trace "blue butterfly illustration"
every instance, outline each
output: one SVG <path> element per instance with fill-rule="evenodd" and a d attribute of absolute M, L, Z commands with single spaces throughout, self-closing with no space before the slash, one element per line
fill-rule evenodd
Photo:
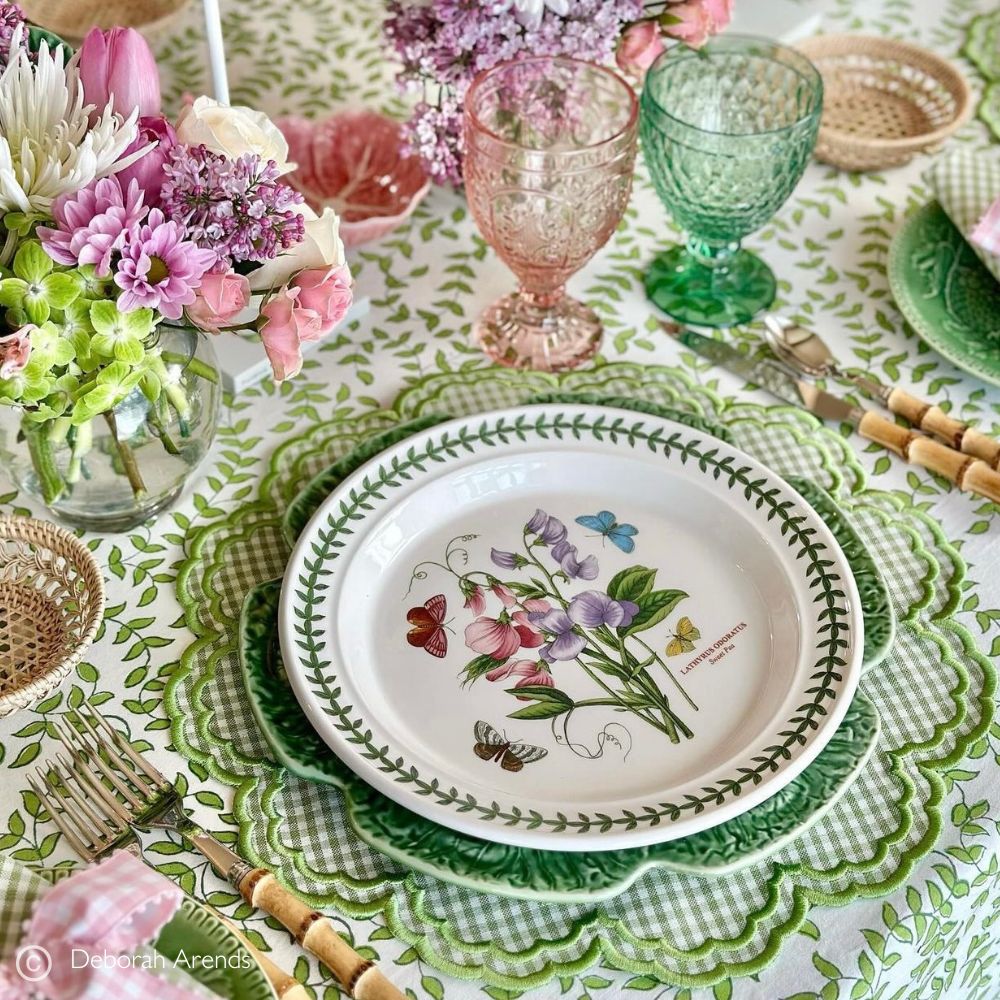
<path fill-rule="evenodd" d="M 576 523 L 597 532 L 609 540 L 623 552 L 627 554 L 634 550 L 635 544 L 632 537 L 638 533 L 638 529 L 630 524 L 618 524 L 614 513 L 603 509 L 595 515 L 583 515 L 575 518 Z"/>

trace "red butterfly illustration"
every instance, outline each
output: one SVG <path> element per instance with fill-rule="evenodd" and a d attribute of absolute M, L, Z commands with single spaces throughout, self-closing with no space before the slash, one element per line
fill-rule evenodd
<path fill-rule="evenodd" d="M 410 645 L 422 648 L 431 655 L 441 659 L 447 654 L 448 640 L 445 628 L 445 616 L 447 608 L 447 602 L 443 593 L 429 598 L 424 604 L 410 609 L 406 616 L 408 622 L 413 626 L 407 633 L 407 640 Z"/>

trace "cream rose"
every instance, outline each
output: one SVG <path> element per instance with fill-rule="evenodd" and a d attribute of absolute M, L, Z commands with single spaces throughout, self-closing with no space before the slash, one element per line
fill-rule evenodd
<path fill-rule="evenodd" d="M 328 206 L 319 217 L 307 205 L 300 205 L 299 209 L 305 218 L 305 233 L 303 241 L 297 244 L 281 255 L 267 262 L 249 275 L 251 290 L 264 291 L 284 285 L 296 273 L 302 270 L 335 267 L 345 263 L 344 247 L 339 235 L 339 218 L 334 210 Z"/>
<path fill-rule="evenodd" d="M 182 110 L 175 128 L 179 143 L 195 146 L 203 145 L 211 151 L 233 158 L 249 152 L 259 154 L 263 160 L 275 160 L 281 175 L 295 169 L 296 164 L 288 162 L 288 145 L 280 130 L 265 114 L 247 107 L 223 105 L 211 98 L 202 96 Z"/>

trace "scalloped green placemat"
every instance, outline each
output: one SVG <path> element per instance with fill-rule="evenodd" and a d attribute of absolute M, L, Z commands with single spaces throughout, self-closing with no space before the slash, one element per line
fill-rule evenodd
<path fill-rule="evenodd" d="M 965 564 L 933 520 L 901 496 L 867 489 L 861 467 L 843 438 L 797 409 L 725 402 L 675 369 L 620 363 L 558 377 L 487 369 L 429 376 L 399 395 L 393 408 L 339 416 L 287 441 L 274 455 L 257 500 L 203 529 L 194 540 L 177 581 L 187 623 L 196 634 L 166 692 L 174 744 L 185 756 L 234 788 L 241 849 L 250 860 L 268 865 L 314 904 L 359 916 L 381 914 L 388 933 L 410 944 L 412 956 L 458 976 L 518 990 L 588 968 L 600 960 L 643 976 L 684 985 L 699 985 L 758 971 L 775 958 L 784 940 L 802 926 L 812 902 L 839 906 L 857 897 L 880 895 L 901 884 L 919 858 L 930 850 L 941 828 L 942 770 L 954 766 L 990 725 L 996 674 L 965 631 L 951 620 L 963 591 Z M 845 798 L 810 832 L 771 858 L 723 880 L 650 872 L 619 897 L 597 905 L 560 906 L 497 899 L 401 870 L 348 834 L 338 791 L 296 780 L 271 763 L 245 700 L 232 695 L 241 688 L 236 653 L 239 608 L 248 587 L 281 573 L 289 552 L 281 531 L 282 513 L 314 475 L 370 435 L 403 420 L 431 413 L 467 413 L 515 404 L 535 394 L 558 389 L 633 396 L 722 422 L 736 443 L 785 475 L 806 475 L 830 490 L 883 568 L 898 616 L 897 640 L 888 657 L 865 676 L 861 687 L 880 708 L 884 735 L 870 765 Z"/>

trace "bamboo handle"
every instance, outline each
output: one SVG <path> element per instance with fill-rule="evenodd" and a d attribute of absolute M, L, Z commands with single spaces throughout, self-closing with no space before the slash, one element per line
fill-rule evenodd
<path fill-rule="evenodd" d="M 875 442 L 892 451 L 910 463 L 920 466 L 946 478 L 960 489 L 983 496 L 1000 505 L 1000 473 L 989 468 L 983 461 L 961 453 L 938 442 L 893 423 L 868 410 L 859 423 L 858 430 L 862 437 Z"/>
<path fill-rule="evenodd" d="M 1000 468 L 1000 442 L 949 416 L 938 406 L 930 404 L 899 389 L 893 389 L 886 403 L 892 412 L 905 418 L 911 425 L 937 437 L 953 448 L 967 455 L 980 459 L 993 469 Z"/>
<path fill-rule="evenodd" d="M 309 995 L 304 985 L 300 984 L 293 976 L 283 970 L 265 954 L 257 949 L 234 923 L 213 908 L 209 907 L 216 916 L 235 934 L 250 952 L 265 974 L 272 986 L 277 997 L 281 1000 L 308 1000 Z"/>
<path fill-rule="evenodd" d="M 236 887 L 247 902 L 278 919 L 301 945 L 322 961 L 337 977 L 350 996 L 358 1000 L 405 1000 L 404 995 L 384 977 L 374 964 L 358 955 L 337 932 L 329 919 L 316 912 L 282 886 L 271 873 L 258 867 L 241 876 Z"/>

